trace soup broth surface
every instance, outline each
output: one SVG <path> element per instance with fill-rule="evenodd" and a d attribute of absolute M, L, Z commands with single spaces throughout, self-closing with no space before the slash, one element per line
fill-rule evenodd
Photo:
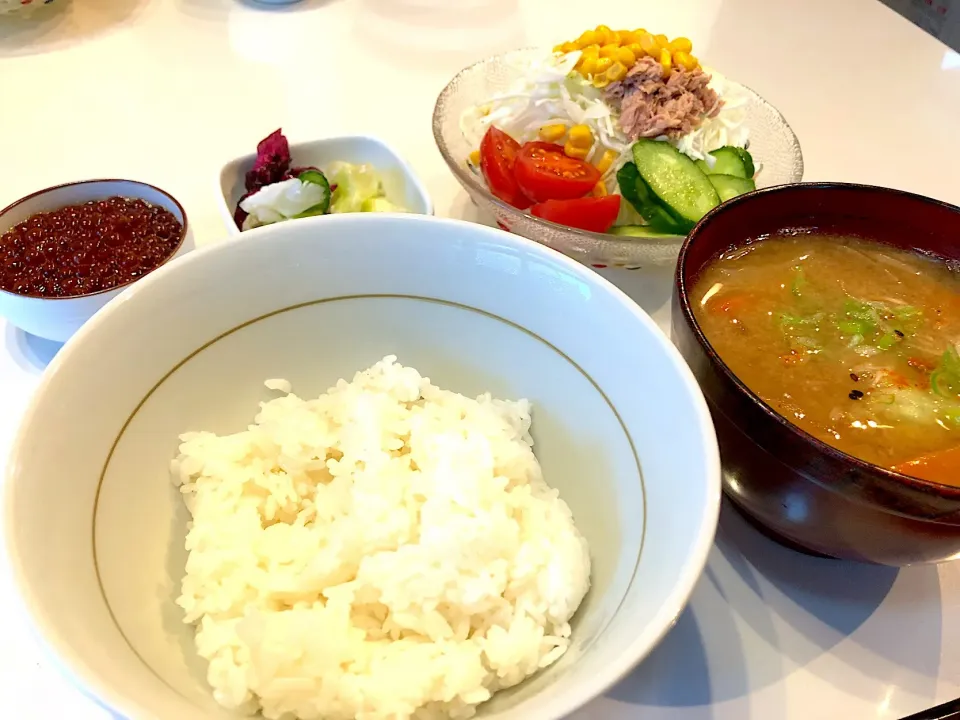
<path fill-rule="evenodd" d="M 736 375 L 778 413 L 822 441 L 866 461 L 926 477 L 900 465 L 936 454 L 938 464 L 948 468 L 926 478 L 960 486 L 960 271 L 947 262 L 857 238 L 804 234 L 761 239 L 729 250 L 707 266 L 695 284 L 691 297 L 694 313 L 712 347 Z"/>

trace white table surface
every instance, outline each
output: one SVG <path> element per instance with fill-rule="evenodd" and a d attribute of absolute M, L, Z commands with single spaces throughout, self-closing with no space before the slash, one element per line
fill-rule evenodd
<path fill-rule="evenodd" d="M 594 14 L 585 2 L 538 0 L 308 0 L 280 9 L 231 0 L 58 0 L 29 21 L 0 20 L 0 207 L 45 185 L 94 177 L 127 177 L 152 182 L 174 193 L 186 207 L 198 245 L 226 236 L 215 206 L 214 182 L 222 162 L 252 150 L 259 139 L 280 125 L 293 140 L 348 133 L 378 134 L 409 159 L 434 196 L 437 214 L 483 221 L 450 175 L 433 143 L 429 122 L 435 96 L 458 68 L 491 53 L 523 45 L 552 45 L 598 23 L 690 36 L 699 57 L 764 95 L 784 113 L 802 142 L 808 178 L 856 181 L 900 187 L 960 204 L 960 57 L 874 0 L 665 0 L 661 3 L 609 0 Z M 687 612 L 658 649 L 619 686 L 572 717 L 576 720 L 793 720 L 897 718 L 960 695 L 960 563 L 895 570 L 808 558 L 775 546 L 726 510 L 718 539 Z M 0 716 L 18 720 L 103 720 L 110 717 L 58 676 L 24 629 L 7 620 L 13 591 L 4 573 L 0 582 Z M 0 320 L 0 458 L 5 453 L 30 394 L 56 347 L 26 336 Z M 604 271 L 664 324 L 669 312 L 669 275 Z"/>

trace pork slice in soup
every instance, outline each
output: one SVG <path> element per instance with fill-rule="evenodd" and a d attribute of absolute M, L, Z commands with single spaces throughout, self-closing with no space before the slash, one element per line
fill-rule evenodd
<path fill-rule="evenodd" d="M 765 402 L 796 425 L 830 445 L 869 462 L 942 483 L 960 485 L 960 272 L 948 262 L 855 238 L 806 234 L 761 239 L 727 251 L 707 266 L 695 284 L 691 297 L 696 317 L 713 348 L 737 376 Z"/>

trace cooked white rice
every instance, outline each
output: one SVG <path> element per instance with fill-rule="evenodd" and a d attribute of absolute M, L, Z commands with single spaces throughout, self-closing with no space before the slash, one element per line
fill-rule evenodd
<path fill-rule="evenodd" d="M 311 401 L 290 394 L 264 403 L 249 430 L 225 437 L 206 432 L 185 433 L 172 472 L 193 517 L 185 542 L 189 555 L 178 604 L 185 610 L 184 622 L 196 624 L 196 652 L 209 661 L 208 680 L 219 704 L 274 719 L 347 720 L 467 718 L 497 690 L 514 685 L 558 659 L 568 648 L 571 618 L 588 590 L 590 566 L 586 541 L 575 526 L 570 509 L 545 482 L 532 448 L 530 402 L 494 400 L 486 393 L 475 400 L 439 388 L 391 356 Z M 289 383 L 271 379 L 269 386 L 287 392 Z"/>

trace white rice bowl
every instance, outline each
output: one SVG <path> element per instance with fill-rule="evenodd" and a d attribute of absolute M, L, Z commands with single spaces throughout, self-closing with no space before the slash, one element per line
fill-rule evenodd
<path fill-rule="evenodd" d="M 237 720 L 239 713 L 215 702 L 207 677 L 211 664 L 197 654 L 195 629 L 177 603 L 186 571 L 189 512 L 169 473 L 184 431 L 233 435 L 251 424 L 260 404 L 280 397 L 264 387 L 264 378 L 288 379 L 302 398 L 317 398 L 335 383 L 391 352 L 433 378 L 434 384 L 469 395 L 531 400 L 536 455 L 546 480 L 570 507 L 590 550 L 590 588 L 573 617 L 569 648 L 557 662 L 478 706 L 477 717 L 487 720 L 561 720 L 572 715 L 603 716 L 605 703 L 589 704 L 644 659 L 678 618 L 704 566 L 716 528 L 720 494 L 719 459 L 708 408 L 688 367 L 668 339 L 629 299 L 596 273 L 538 244 L 478 224 L 417 215 L 361 214 L 309 218 L 255 229 L 194 252 L 141 280 L 92 318 L 56 356 L 41 379 L 11 449 L 4 486 L 4 540 L 19 598 L 11 597 L 10 615 L 36 635 L 56 667 L 109 714 L 133 720 Z M 263 681 L 252 673 L 237 680 L 245 686 Z"/>
<path fill-rule="evenodd" d="M 497 690 L 515 685 L 560 658 L 570 645 L 570 620 L 589 588 L 590 562 L 587 546 L 566 503 L 546 484 L 532 447 L 530 402 L 467 397 L 441 389 L 391 356 L 311 401 L 288 394 L 262 404 L 253 426 L 238 434 L 186 433 L 171 469 L 192 517 L 185 545 L 189 553 L 178 604 L 185 610 L 184 622 L 196 624 L 196 652 L 209 662 L 208 679 L 217 701 L 226 707 L 275 719 L 348 720 L 467 718 Z M 290 393 L 290 383 L 273 378 L 264 384 L 275 391 Z"/>

